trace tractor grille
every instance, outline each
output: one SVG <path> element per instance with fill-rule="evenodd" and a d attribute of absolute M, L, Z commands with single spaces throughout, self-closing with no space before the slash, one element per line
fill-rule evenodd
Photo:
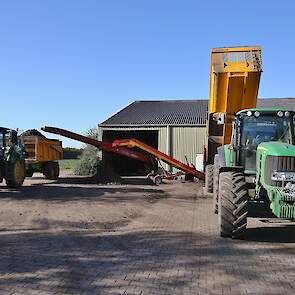
<path fill-rule="evenodd" d="M 281 205 L 281 209 L 280 216 L 278 217 L 282 218 L 293 219 L 295 218 L 295 206 L 289 205 Z"/>
<path fill-rule="evenodd" d="M 272 181 L 271 179 L 273 171 L 284 171 L 286 172 L 295 171 L 295 157 L 283 156 L 267 156 L 266 160 L 265 173 L 265 179 L 264 179 L 266 184 L 274 186 L 280 186 L 282 185 L 281 181 Z"/>

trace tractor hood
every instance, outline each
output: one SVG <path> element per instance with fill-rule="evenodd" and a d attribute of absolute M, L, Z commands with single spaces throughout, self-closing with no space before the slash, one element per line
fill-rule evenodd
<path fill-rule="evenodd" d="M 277 156 L 291 156 L 295 157 L 295 146 L 290 144 L 279 142 L 266 142 L 259 144 L 257 148 L 257 152 L 260 154 L 266 155 Z"/>

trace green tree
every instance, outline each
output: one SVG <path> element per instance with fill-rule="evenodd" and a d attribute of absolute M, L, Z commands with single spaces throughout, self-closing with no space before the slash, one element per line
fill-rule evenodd
<path fill-rule="evenodd" d="M 83 149 L 79 164 L 75 167 L 74 173 L 77 175 L 89 175 L 93 176 L 93 175 L 97 174 L 98 170 L 101 165 L 101 151 L 97 148 L 93 146 L 89 145 L 85 145 L 84 149 Z M 97 128 L 91 128 L 86 132 L 86 136 L 96 139 L 99 139 L 100 134 L 99 133 L 99 129 Z"/>

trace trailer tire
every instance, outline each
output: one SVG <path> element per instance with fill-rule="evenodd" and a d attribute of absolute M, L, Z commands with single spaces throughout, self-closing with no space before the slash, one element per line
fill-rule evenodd
<path fill-rule="evenodd" d="M 156 175 L 153 179 L 153 181 L 155 185 L 159 185 L 162 184 L 162 177 L 160 175 Z"/>
<path fill-rule="evenodd" d="M 212 165 L 207 165 L 205 168 L 205 192 L 208 193 L 213 193 L 213 170 L 214 166 Z"/>
<path fill-rule="evenodd" d="M 220 161 L 219 156 L 217 153 L 214 158 L 213 178 L 213 212 L 216 214 L 218 214 L 218 197 L 219 181 L 219 177 Z"/>
<path fill-rule="evenodd" d="M 21 187 L 25 179 L 26 171 L 25 165 L 25 161 L 20 159 L 16 159 L 16 160 L 13 164 L 8 167 L 6 179 L 6 185 L 10 188 L 16 188 Z"/>
<path fill-rule="evenodd" d="M 44 175 L 47 179 L 52 180 L 57 180 L 59 176 L 59 164 L 56 162 L 48 162 L 44 165 L 43 172 Z"/>
<path fill-rule="evenodd" d="M 147 174 L 146 178 L 150 180 L 152 180 L 153 176 L 154 178 L 154 174 L 155 173 L 151 172 Z"/>
<path fill-rule="evenodd" d="M 244 174 L 240 172 L 225 172 L 220 174 L 219 189 L 219 210 L 218 214 L 219 226 L 219 232 L 221 237 L 227 237 L 236 238 L 240 236 L 245 232 L 247 225 L 247 218 L 248 210 L 247 206 L 248 202 L 248 190 L 247 185 Z"/>
<path fill-rule="evenodd" d="M 32 177 L 34 173 L 35 172 L 31 169 L 27 169 L 26 172 L 26 177 Z"/>

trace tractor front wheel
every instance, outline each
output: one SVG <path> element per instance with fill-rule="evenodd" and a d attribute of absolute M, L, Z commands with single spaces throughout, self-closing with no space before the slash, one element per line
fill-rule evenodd
<path fill-rule="evenodd" d="M 247 206 L 248 200 L 248 191 L 246 182 L 244 174 L 240 172 L 225 172 L 220 174 L 219 179 L 219 204 L 218 208 L 219 226 L 220 237 L 227 237 L 236 238 L 240 236 L 245 232 L 247 224 L 247 218 L 248 210 Z"/>
<path fill-rule="evenodd" d="M 21 187 L 25 179 L 26 171 L 25 165 L 25 161 L 20 159 L 16 159 L 16 160 L 13 164 L 9 164 L 7 172 L 6 181 L 7 186 L 10 188 L 16 188 Z"/>

